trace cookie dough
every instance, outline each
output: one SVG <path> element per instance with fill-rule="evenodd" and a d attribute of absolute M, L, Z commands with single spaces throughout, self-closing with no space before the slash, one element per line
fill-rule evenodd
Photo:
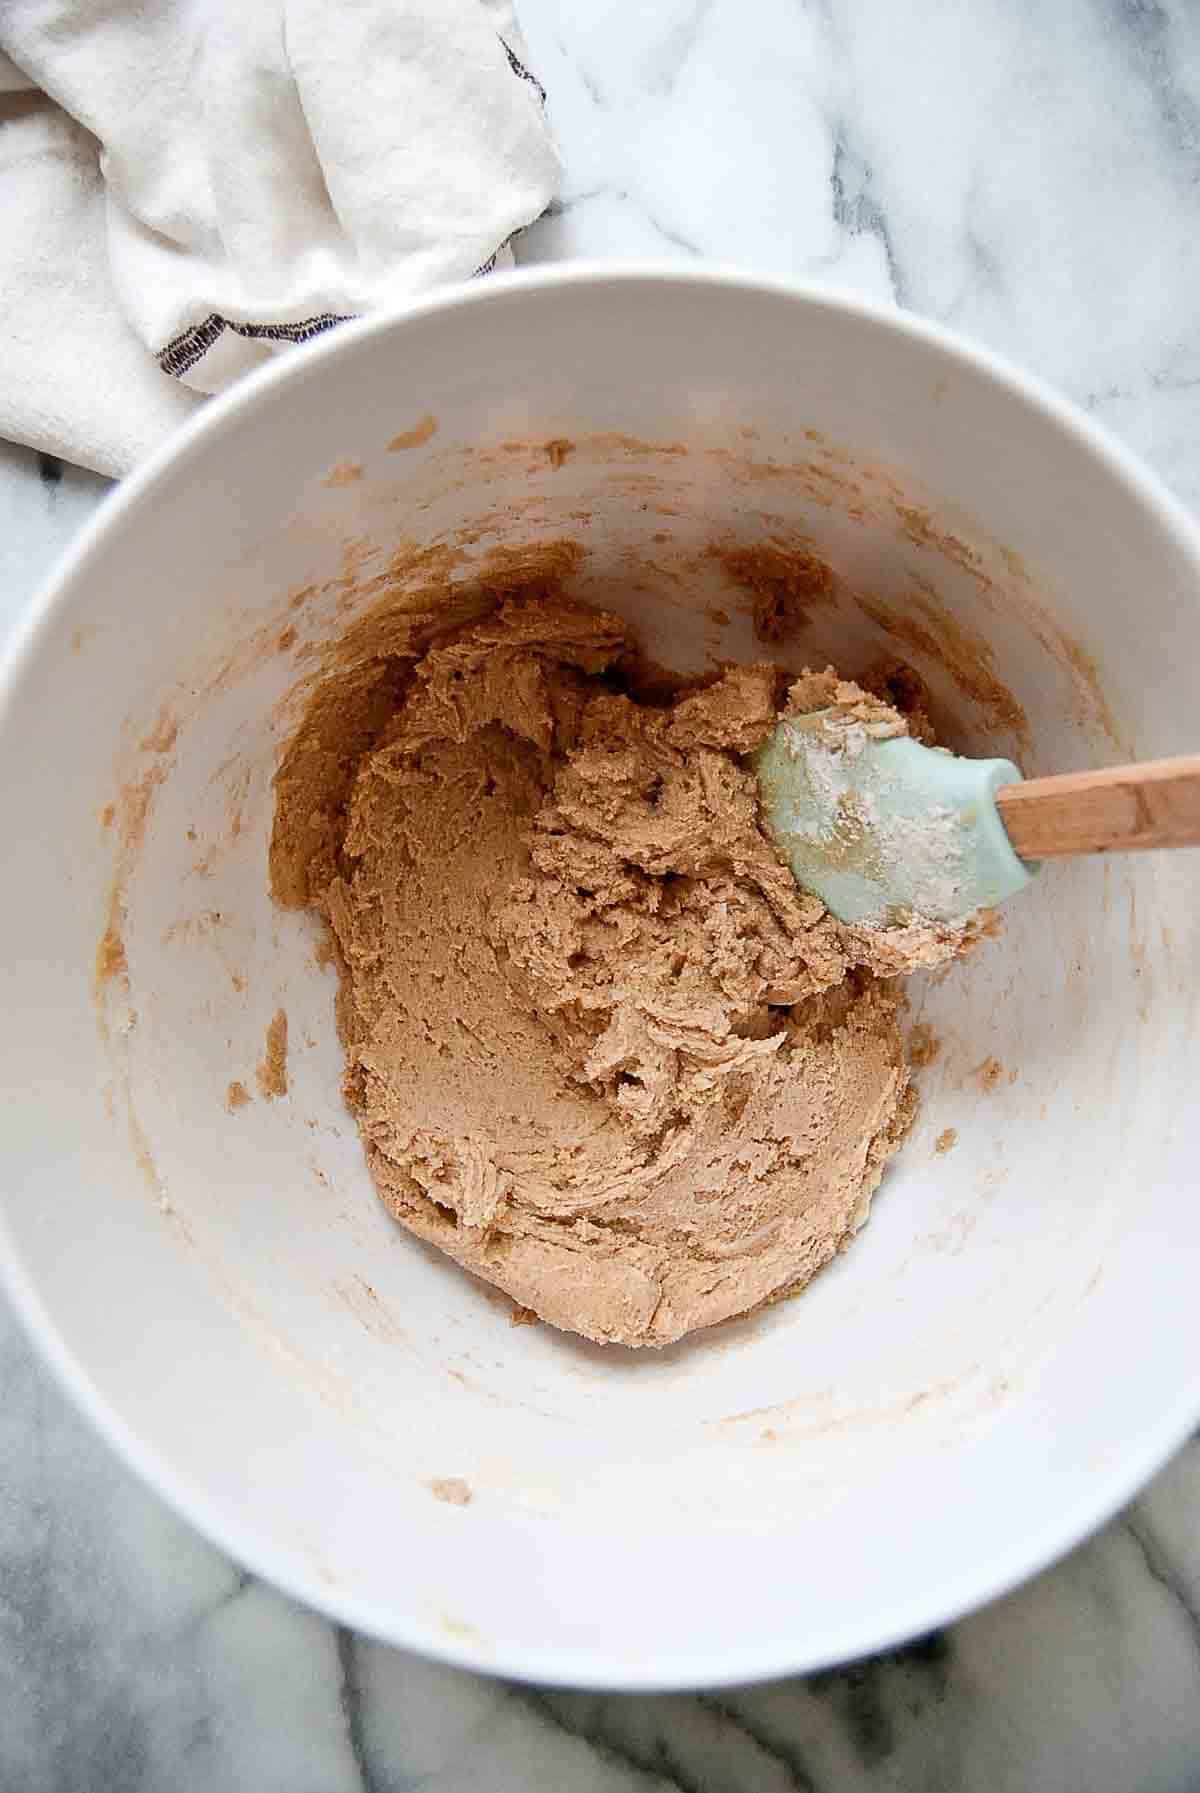
<path fill-rule="evenodd" d="M 755 779 L 742 759 L 772 727 L 787 696 L 775 667 L 732 668 L 706 687 L 648 700 L 632 671 L 630 632 L 620 619 L 549 594 L 513 598 L 424 651 L 367 657 L 319 690 L 278 774 L 271 877 L 278 900 L 323 913 L 336 939 L 346 1091 L 380 1197 L 400 1222 L 555 1326 L 601 1341 L 656 1347 L 800 1289 L 861 1228 L 884 1167 L 909 1127 L 915 1103 L 902 1053 L 895 973 L 949 957 L 962 936 L 921 926 L 864 934 L 843 926 L 797 886 L 759 825 Z M 904 723 L 895 712 L 828 672 L 800 680 L 793 702 Z"/>

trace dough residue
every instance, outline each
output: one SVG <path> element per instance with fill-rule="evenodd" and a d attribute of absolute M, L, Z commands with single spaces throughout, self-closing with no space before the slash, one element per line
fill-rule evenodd
<path fill-rule="evenodd" d="M 429 645 L 384 632 L 389 651 L 364 652 L 319 688 L 279 770 L 271 866 L 276 900 L 322 913 L 336 942 L 346 1092 L 380 1197 L 401 1222 L 551 1324 L 605 1342 L 656 1346 L 801 1289 L 861 1228 L 885 1164 L 908 1130 L 916 1104 L 901 1050 L 898 973 L 949 958 L 964 937 L 926 924 L 877 931 L 846 928 L 797 885 L 759 823 L 756 778 L 742 759 L 764 739 L 788 698 L 773 666 L 732 667 L 707 686 L 645 695 L 625 623 L 547 591 L 499 597 L 490 614 Z M 900 715 L 826 671 L 802 679 L 791 701 L 902 730 Z"/>
<path fill-rule="evenodd" d="M 96 982 L 98 986 L 127 973 L 128 967 L 126 952 L 118 921 L 110 918 L 98 945 L 95 964 L 96 972 Z"/>
<path fill-rule="evenodd" d="M 469 1505 L 474 1497 L 471 1487 L 462 1477 L 439 1477 L 430 1481 L 429 1486 L 435 1498 L 450 1505 L 463 1506 Z"/>
<path fill-rule="evenodd" d="M 416 425 L 395 435 L 388 441 L 387 448 L 389 452 L 397 452 L 420 446 L 431 439 L 438 429 L 437 419 L 431 414 L 425 413 L 419 420 Z"/>
<path fill-rule="evenodd" d="M 837 580 L 828 564 L 804 547 L 784 548 L 767 542 L 749 546 L 733 544 L 709 550 L 731 581 L 749 594 L 755 638 L 765 643 L 783 642 L 808 624 L 812 609 L 833 603 Z"/>
<path fill-rule="evenodd" d="M 997 1087 L 1004 1075 L 1004 1066 L 993 1056 L 987 1056 L 970 1074 L 977 1079 L 980 1087 L 984 1093 L 988 1093 Z"/>
<path fill-rule="evenodd" d="M 256 1068 L 255 1077 L 260 1092 L 265 1099 L 273 1100 L 286 1095 L 289 1087 L 287 1067 L 288 1043 L 288 1022 L 286 1012 L 279 1008 L 267 1028 L 263 1056 Z"/>

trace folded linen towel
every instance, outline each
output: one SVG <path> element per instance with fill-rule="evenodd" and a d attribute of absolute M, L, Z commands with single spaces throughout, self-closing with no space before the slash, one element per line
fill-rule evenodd
<path fill-rule="evenodd" d="M 529 67 L 508 0 L 140 0 L 0 0 L 0 434 L 108 473 L 126 472 L 213 392 L 256 364 L 351 317 L 505 263 L 509 237 L 541 213 L 555 191 L 559 166 L 544 118 L 544 93 Z"/>

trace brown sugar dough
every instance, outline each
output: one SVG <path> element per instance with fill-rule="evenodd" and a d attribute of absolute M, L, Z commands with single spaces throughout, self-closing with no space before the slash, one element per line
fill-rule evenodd
<path fill-rule="evenodd" d="M 908 1129 L 915 1104 L 902 1054 L 895 972 L 949 957 L 960 937 L 921 927 L 865 935 L 842 926 L 796 884 L 759 826 L 755 778 L 738 757 L 758 745 L 778 715 L 778 672 L 767 666 L 738 668 L 671 703 L 639 702 L 618 687 L 630 639 L 620 619 L 549 595 L 514 600 L 408 661 L 350 673 L 343 740 L 331 692 L 318 695 L 279 772 L 271 877 L 279 900 L 312 904 L 328 918 L 337 944 L 346 1092 L 379 1194 L 398 1220 L 550 1323 L 599 1341 L 657 1346 L 801 1288 L 861 1228 L 884 1166 Z M 804 703 L 879 704 L 827 673 L 797 688 Z"/>

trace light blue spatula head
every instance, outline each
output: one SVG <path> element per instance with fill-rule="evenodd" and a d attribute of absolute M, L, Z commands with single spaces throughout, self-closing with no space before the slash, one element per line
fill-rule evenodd
<path fill-rule="evenodd" d="M 827 710 L 783 719 L 755 757 L 763 822 L 786 856 L 798 883 L 818 895 L 835 916 L 849 923 L 884 926 L 920 919 L 959 925 L 1025 887 L 1036 867 L 1024 863 L 1012 848 L 995 803 L 995 791 L 1022 778 L 1016 766 L 1004 759 L 968 760 L 923 745 L 906 736 L 874 740 L 862 728 L 839 731 L 826 727 Z"/>

